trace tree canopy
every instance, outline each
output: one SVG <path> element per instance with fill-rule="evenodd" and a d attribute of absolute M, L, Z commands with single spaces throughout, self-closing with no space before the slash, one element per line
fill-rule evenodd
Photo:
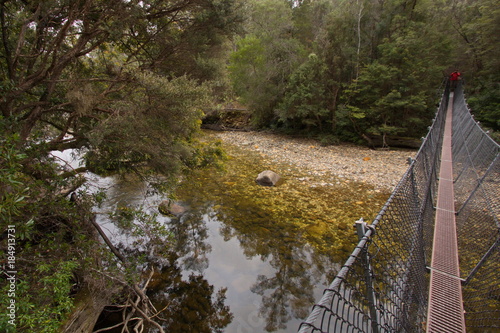
<path fill-rule="evenodd" d="M 204 109 L 219 101 L 224 83 L 225 59 L 230 39 L 240 25 L 239 2 L 231 0 L 149 0 L 145 1 L 101 0 L 5 0 L 0 2 L 1 41 L 0 46 L 0 180 L 0 206 L 2 233 L 10 226 L 14 226 L 18 238 L 17 255 L 25 260 L 15 263 L 24 276 L 17 289 L 17 332 L 55 332 L 72 306 L 72 287 L 105 291 L 98 298 L 107 299 L 117 288 L 104 287 L 111 276 L 122 283 L 120 288 L 144 300 L 145 294 L 136 288 L 142 272 L 131 269 L 132 265 L 111 244 L 109 249 L 95 237 L 99 229 L 92 210 L 102 199 L 102 195 L 85 191 L 83 173 L 89 171 L 99 174 L 134 172 L 160 190 L 173 183 L 183 169 L 206 163 L 219 153 L 217 148 L 205 147 L 196 139 Z M 146 230 L 155 229 L 147 234 L 162 244 L 169 244 L 168 234 L 154 223 L 154 217 L 146 217 L 139 212 L 116 215 L 122 220 L 134 215 L 143 235 Z M 74 149 L 82 155 L 83 166 L 75 168 L 59 163 L 52 151 Z M 12 328 L 4 315 L 0 321 L 1 330 Z M 9 302 L 5 289 L 1 301 L 4 306 Z"/>
<path fill-rule="evenodd" d="M 457 69 L 462 72 L 474 111 L 484 124 L 498 131 L 498 56 L 498 2 L 489 0 L 473 1 L 464 0 L 430 1 L 399 0 L 381 1 L 366 0 L 346 1 L 309 0 L 301 1 L 249 1 L 249 8 L 267 7 L 266 15 L 249 15 L 245 32 L 238 43 L 230 61 L 230 67 L 235 91 L 252 109 L 258 124 L 289 130 L 337 136 L 340 140 L 362 141 L 369 136 L 387 136 L 394 135 L 416 137 L 424 135 L 435 111 L 436 90 L 452 71 Z M 280 16 L 270 22 L 271 12 L 282 7 Z M 273 40 L 268 42 L 264 37 L 273 26 Z M 287 53 L 279 52 L 279 45 L 295 45 L 287 48 Z"/>

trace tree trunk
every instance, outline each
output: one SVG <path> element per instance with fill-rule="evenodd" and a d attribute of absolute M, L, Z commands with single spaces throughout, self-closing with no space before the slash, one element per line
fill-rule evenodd
<path fill-rule="evenodd" d="M 334 89 L 332 96 L 333 94 L 332 113 L 332 119 L 331 117 L 332 123 L 332 132 L 334 132 L 336 131 L 337 123 L 336 110 L 337 112 L 337 101 L 338 95 L 340 88 L 339 86 L 335 86 Z"/>
<path fill-rule="evenodd" d="M 99 317 L 104 308 L 110 301 L 105 297 L 93 297 L 93 296 L 86 287 L 77 294 L 76 304 L 73 311 L 60 330 L 61 333 L 88 333 L 92 332 Z"/>

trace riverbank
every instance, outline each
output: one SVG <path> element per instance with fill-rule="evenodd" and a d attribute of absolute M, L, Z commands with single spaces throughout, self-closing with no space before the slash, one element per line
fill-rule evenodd
<path fill-rule="evenodd" d="M 314 176 L 331 177 L 337 177 L 352 181 L 361 182 L 373 186 L 376 190 L 385 191 L 392 191 L 408 168 L 408 157 L 415 157 L 417 150 L 404 149 L 390 150 L 376 150 L 350 144 L 344 144 L 328 146 L 321 146 L 318 141 L 305 138 L 297 138 L 264 132 L 248 131 L 225 131 L 213 133 L 226 144 L 234 145 L 244 149 L 255 151 L 274 162 L 288 164 Z"/>

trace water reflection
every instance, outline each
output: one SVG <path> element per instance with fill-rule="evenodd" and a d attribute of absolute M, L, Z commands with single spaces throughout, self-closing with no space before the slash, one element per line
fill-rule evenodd
<path fill-rule="evenodd" d="M 154 273 L 148 285 L 147 293 L 155 307 L 159 312 L 157 318 L 167 332 L 186 332 L 199 333 L 224 332 L 224 328 L 232 321 L 233 316 L 226 304 L 226 287 L 215 287 L 204 277 L 203 272 L 208 266 L 208 255 L 211 251 L 211 246 L 207 239 L 208 229 L 203 220 L 203 213 L 195 210 L 181 219 L 169 218 L 158 214 L 157 207 L 162 198 L 158 196 L 146 196 L 147 186 L 137 178 L 108 177 L 95 179 L 94 188 L 105 192 L 107 199 L 96 211 L 98 215 L 98 221 L 117 248 L 141 269 L 147 270 L 154 269 Z M 110 305 L 101 316 L 94 330 L 116 325 L 124 320 L 115 307 Z M 133 215 L 134 227 L 140 226 L 140 232 L 133 232 L 133 228 L 129 228 L 121 213 L 127 213 L 134 209 L 145 212 L 144 215 Z M 122 332 L 122 325 L 106 332 Z M 155 327 L 149 327 L 147 332 L 156 332 Z M 166 237 L 158 237 L 163 232 Z M 165 243 L 158 242 L 161 238 Z"/>
<path fill-rule="evenodd" d="M 193 210 L 188 223 L 158 215 L 158 204 L 163 198 L 157 195 L 151 195 L 151 190 L 145 182 L 132 175 L 101 177 L 88 172 L 85 193 L 97 195 L 101 193 L 104 200 L 100 206 L 94 208 L 97 221 L 108 237 L 119 251 L 137 266 L 137 272 L 154 270 L 154 274 L 148 284 L 147 294 L 159 312 L 157 318 L 166 332 L 197 333 L 223 332 L 225 327 L 232 321 L 233 316 L 225 303 L 226 288 L 222 287 L 217 289 L 201 274 L 208 266 L 207 254 L 211 251 L 210 243 L 206 242 L 208 227 L 203 223 L 202 212 Z M 117 300 L 117 306 L 108 306 L 99 318 L 94 330 L 116 326 L 106 332 L 114 333 L 123 332 L 123 325 L 119 325 L 124 319 L 120 303 L 124 300 Z M 73 151 L 53 152 L 53 156 L 64 165 L 74 168 L 81 165 L 81 156 Z M 147 332 L 156 332 L 155 327 L 147 327 Z M 183 274 L 188 270 L 193 270 L 200 273 Z M 131 319 L 130 326 L 135 325 L 135 320 Z M 169 229 L 171 236 L 165 233 L 165 229 Z M 134 210 L 139 214 L 132 214 Z"/>
<path fill-rule="evenodd" d="M 194 209 L 180 219 L 173 219 L 170 225 L 169 230 L 173 233 L 176 240 L 175 250 L 178 255 L 181 266 L 187 271 L 193 271 L 203 273 L 209 266 L 208 254 L 211 252 L 212 248 L 211 244 L 207 240 L 209 231 L 203 217 L 203 211 L 196 209 Z"/>
<path fill-rule="evenodd" d="M 212 214 L 203 215 L 202 220 L 207 228 L 202 228 L 202 233 L 208 235 L 205 240 L 210 246 L 200 246 L 199 237 L 195 237 L 198 242 L 189 242 L 186 246 L 188 257 L 192 256 L 191 261 L 184 258 L 179 262 L 184 262 L 184 275 L 190 274 L 195 270 L 203 272 L 209 282 L 220 288 L 227 287 L 227 303 L 236 318 L 224 332 L 256 332 L 285 330 L 289 321 L 296 325 L 299 319 L 306 316 L 315 297 L 313 287 L 320 282 L 323 272 L 319 270 L 313 261 L 314 253 L 310 247 L 300 248 L 300 244 L 290 241 L 292 237 L 275 237 L 273 242 L 263 246 L 261 242 L 246 235 L 234 228 L 215 219 Z M 208 263 L 206 269 L 191 265 L 192 261 Z M 186 226 L 187 233 L 193 233 L 193 230 L 201 230 Z M 317 262 L 325 264 L 324 259 L 317 258 Z M 186 222 L 195 220 L 191 217 L 182 221 Z M 208 249 L 203 253 L 200 249 Z"/>
<path fill-rule="evenodd" d="M 182 269 L 176 264 L 177 255 L 172 254 L 171 261 L 169 265 L 163 267 L 160 272 L 154 275 L 151 281 L 148 295 L 157 309 L 163 311 L 160 315 L 163 321 L 163 326 L 166 332 L 187 332 L 198 333 L 223 332 L 223 330 L 231 321 L 233 317 L 228 306 L 225 303 L 226 288 L 221 288 L 214 295 L 214 286 L 210 284 L 201 274 L 190 274 L 187 279 L 183 278 Z"/>
<path fill-rule="evenodd" d="M 361 185 L 333 185 L 329 188 L 309 186 L 302 181 L 307 176 L 285 167 L 272 165 L 255 155 L 233 151 L 225 170 L 200 170 L 188 175 L 177 191 L 178 203 L 188 208 L 187 212 L 179 218 L 156 216 L 158 223 L 169 231 L 171 236 L 167 241 L 175 251 L 162 258 L 150 245 L 137 241 L 137 236 L 116 225 L 107 213 L 126 208 L 141 208 L 153 216 L 158 214 L 157 206 L 164 198 L 157 196 L 147 196 L 148 188 L 138 179 L 117 177 L 95 178 L 91 192 L 101 190 L 107 193 L 107 200 L 97 209 L 98 221 L 110 238 L 132 257 L 146 254 L 147 264 L 157 268 L 147 292 L 158 310 L 165 310 L 161 316 L 168 332 L 294 332 L 309 312 L 314 301 L 320 298 L 322 292 L 339 269 L 342 262 L 355 245 L 357 238 L 348 226 L 361 217 L 370 218 L 369 213 L 376 214 L 386 199 L 385 194 L 379 197 Z M 258 173 L 265 169 L 278 169 L 285 183 L 275 188 L 267 188 L 256 185 L 253 180 Z"/>
<path fill-rule="evenodd" d="M 355 245 L 356 237 L 348 225 L 353 223 L 360 209 L 366 214 L 372 206 L 375 214 L 378 210 L 377 199 L 382 204 L 386 198 L 376 199 L 371 191 L 358 184 L 341 185 L 328 188 L 318 188 L 299 182 L 304 176 L 284 166 L 270 165 L 257 156 L 250 153 L 233 150 L 225 170 L 203 170 L 192 173 L 180 187 L 175 195 L 189 208 L 189 213 L 173 224 L 184 271 L 202 273 L 209 282 L 220 288 L 227 287 L 227 304 L 235 316 L 224 332 L 294 332 L 308 314 L 314 301 L 320 298 L 322 292 L 340 268 L 338 257 L 345 258 Z M 285 182 L 276 188 L 267 188 L 256 185 L 253 180 L 260 171 L 267 168 L 280 170 Z M 360 206 L 361 201 L 370 205 Z"/>
<path fill-rule="evenodd" d="M 224 332 L 224 328 L 232 321 L 233 317 L 228 306 L 225 304 L 226 292 L 225 287 L 217 290 L 200 274 L 191 274 L 185 279 L 182 269 L 177 265 L 178 255 L 171 252 L 168 258 L 160 263 L 155 261 L 148 263 L 156 268 L 148 284 L 147 295 L 159 312 L 155 315 L 156 320 L 160 323 L 166 332 L 177 333 L 201 333 Z M 101 315 L 93 330 L 114 326 L 123 320 L 121 309 L 109 306 Z M 115 333 L 123 332 L 123 326 L 118 326 L 105 332 Z M 146 326 L 148 332 L 157 332 L 157 328 Z M 132 326 L 135 320 L 130 320 Z"/>
<path fill-rule="evenodd" d="M 292 225 L 284 226 L 270 218 L 266 212 L 250 204 L 242 209 L 224 209 L 228 204 L 215 195 L 203 205 L 200 196 L 194 196 L 186 204 L 191 207 L 191 211 L 179 220 L 172 222 L 172 229 L 178 242 L 178 253 L 182 254 L 179 262 L 183 264 L 184 274 L 195 272 L 203 273 L 207 280 L 220 288 L 227 287 L 227 303 L 235 317 L 232 323 L 226 328 L 224 332 L 288 332 L 296 330 L 301 320 L 306 317 L 314 301 L 324 288 L 327 281 L 325 271 L 329 269 L 332 273 L 339 268 L 329 258 L 320 254 L 305 242 L 298 227 Z"/>

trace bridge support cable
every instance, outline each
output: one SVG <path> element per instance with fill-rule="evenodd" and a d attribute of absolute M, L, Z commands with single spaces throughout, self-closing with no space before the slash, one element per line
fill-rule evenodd
<path fill-rule="evenodd" d="M 453 174 L 452 143 L 453 93 L 450 93 L 450 101 L 447 109 L 439 175 L 438 196 L 436 210 L 431 268 L 428 315 L 427 320 L 427 332 L 465 332 L 465 324 L 458 254 L 458 248 L 455 215 Z"/>

